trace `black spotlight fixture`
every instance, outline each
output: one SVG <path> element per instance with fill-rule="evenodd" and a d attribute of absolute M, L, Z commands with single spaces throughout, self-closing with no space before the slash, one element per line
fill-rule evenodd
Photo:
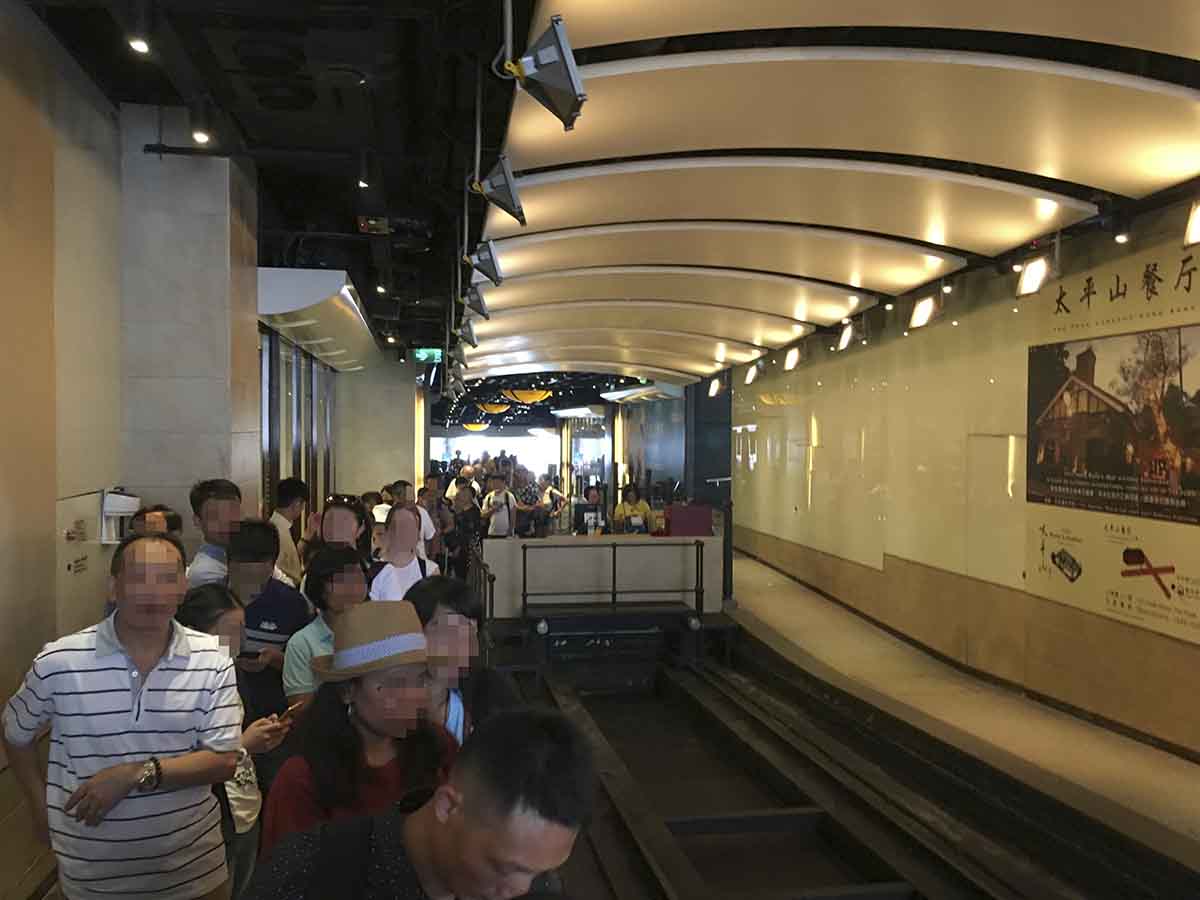
<path fill-rule="evenodd" d="M 473 348 L 478 348 L 478 341 L 475 332 L 472 320 L 468 319 L 464 319 L 459 330 L 459 337 Z"/>
<path fill-rule="evenodd" d="M 126 36 L 128 47 L 140 56 L 148 56 L 151 51 L 151 13 L 149 0 L 136 0 L 133 5 L 133 27 Z"/>
<path fill-rule="evenodd" d="M 477 287 L 471 286 L 468 290 L 463 301 L 467 307 L 477 313 L 486 320 L 490 320 L 490 314 L 485 301 L 481 293 Z M 474 337 L 474 332 L 472 327 L 472 337 Z"/>
<path fill-rule="evenodd" d="M 483 275 L 497 287 L 503 283 L 503 273 L 493 240 L 488 240 L 479 244 L 474 252 L 466 257 L 466 262 L 475 270 Z"/>
<path fill-rule="evenodd" d="M 189 107 L 189 117 L 192 139 L 198 146 L 206 146 L 213 141 L 214 135 L 212 121 L 212 109 L 208 98 L 203 97 L 194 101 Z"/>

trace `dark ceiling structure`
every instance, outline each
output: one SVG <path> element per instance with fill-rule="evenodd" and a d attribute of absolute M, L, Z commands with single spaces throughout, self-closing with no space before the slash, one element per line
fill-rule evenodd
<path fill-rule="evenodd" d="M 246 156 L 256 163 L 259 181 L 259 265 L 347 270 L 366 304 L 380 347 L 390 335 L 398 347 L 442 346 L 459 251 L 464 185 L 474 166 L 477 97 L 481 107 L 483 172 L 494 163 L 512 102 L 512 83 L 496 79 L 487 68 L 503 41 L 500 5 L 484 0 L 360 0 L 356 2 L 307 2 L 303 0 L 159 0 L 148 5 L 151 53 L 138 57 L 126 42 L 140 12 L 138 3 L 51 0 L 30 4 L 114 103 L 207 106 L 214 118 L 214 139 L 208 147 L 160 147 L 160 152 Z M 470 210 L 472 241 L 482 225 L 484 200 L 473 196 Z M 529 4 L 515 4 L 515 33 L 529 31 Z"/>

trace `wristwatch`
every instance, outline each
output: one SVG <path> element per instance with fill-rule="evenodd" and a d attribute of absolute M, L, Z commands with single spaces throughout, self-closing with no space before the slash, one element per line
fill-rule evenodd
<path fill-rule="evenodd" d="M 145 762 L 144 762 L 135 787 L 138 793 L 146 793 L 152 791 L 157 788 L 161 779 L 161 771 L 157 759 L 153 757 Z"/>

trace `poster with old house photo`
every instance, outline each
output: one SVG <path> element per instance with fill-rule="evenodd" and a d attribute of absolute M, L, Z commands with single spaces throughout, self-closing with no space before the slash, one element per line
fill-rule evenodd
<path fill-rule="evenodd" d="M 1088 340 L 1035 346 L 1029 349 L 1028 458 L 1027 498 L 1029 502 L 1189 524 L 1200 524 L 1200 326 L 1166 328 Z"/>

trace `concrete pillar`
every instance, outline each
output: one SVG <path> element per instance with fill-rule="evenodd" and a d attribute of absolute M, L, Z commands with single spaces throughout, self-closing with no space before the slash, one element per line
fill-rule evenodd
<path fill-rule="evenodd" d="M 199 539 L 187 499 L 190 486 L 200 478 L 226 477 L 240 484 L 245 514 L 258 514 L 260 503 L 260 382 L 257 350 L 256 249 L 256 181 L 254 172 L 231 160 L 210 157 L 156 156 L 143 153 L 143 145 L 158 141 L 187 147 L 191 142 L 186 110 L 129 105 L 121 107 L 122 165 L 122 334 L 123 354 L 122 483 L 149 502 L 165 502 L 183 513 L 188 547 L 193 550 Z"/>

